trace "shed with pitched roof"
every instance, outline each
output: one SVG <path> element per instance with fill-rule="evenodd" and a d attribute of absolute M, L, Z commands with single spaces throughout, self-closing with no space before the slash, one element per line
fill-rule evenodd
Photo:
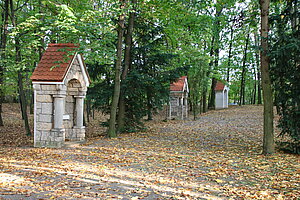
<path fill-rule="evenodd" d="M 217 109 L 221 109 L 228 108 L 228 93 L 229 89 L 226 85 L 226 84 L 221 81 L 217 81 L 217 83 L 215 89 L 215 108 Z"/>
<path fill-rule="evenodd" d="M 188 85 L 187 76 L 181 76 L 177 81 L 170 84 L 170 96 L 169 105 L 167 111 L 167 117 L 168 119 L 172 119 L 177 118 L 184 119 L 188 117 L 188 97 L 189 89 Z"/>
<path fill-rule="evenodd" d="M 76 52 L 78 46 L 70 43 L 64 44 L 49 44 L 40 61 L 34 71 L 31 77 L 34 90 L 34 147 L 63 147 L 65 140 L 76 141 L 81 141 L 85 139 L 85 128 L 83 125 L 83 115 L 84 99 L 86 95 L 87 88 L 91 82 L 82 56 Z"/>

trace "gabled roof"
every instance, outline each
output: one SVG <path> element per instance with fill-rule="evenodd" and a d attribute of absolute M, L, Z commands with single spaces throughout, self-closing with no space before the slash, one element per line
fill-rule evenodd
<path fill-rule="evenodd" d="M 177 82 L 174 82 L 170 84 L 170 91 L 184 91 L 185 87 L 185 84 L 187 84 L 187 76 L 183 76 L 179 78 Z"/>
<path fill-rule="evenodd" d="M 31 77 L 32 82 L 33 81 L 40 81 L 59 82 L 63 81 L 64 78 L 76 54 L 75 50 L 79 47 L 75 45 L 70 43 L 61 43 L 59 44 L 48 44 L 48 46 L 41 59 L 39 63 L 35 69 Z"/>
<path fill-rule="evenodd" d="M 226 85 L 222 82 L 221 81 L 217 81 L 216 88 L 215 86 L 215 91 L 223 91 Z"/>

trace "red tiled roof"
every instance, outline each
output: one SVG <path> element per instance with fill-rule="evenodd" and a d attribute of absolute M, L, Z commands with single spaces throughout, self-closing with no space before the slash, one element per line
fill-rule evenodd
<path fill-rule="evenodd" d="M 48 46 L 41 59 L 39 63 L 35 69 L 31 77 L 31 80 L 36 81 L 63 81 L 64 78 L 73 59 L 75 55 L 75 49 L 79 47 L 71 43 L 61 43 L 59 44 L 48 44 Z"/>
<path fill-rule="evenodd" d="M 215 91 L 223 91 L 225 86 L 225 84 L 223 82 L 219 81 L 218 80 L 215 88 Z"/>
<path fill-rule="evenodd" d="M 187 77 L 188 76 L 183 76 L 179 78 L 177 82 L 174 82 L 170 84 L 170 91 L 183 91 L 184 87 L 185 80 Z"/>

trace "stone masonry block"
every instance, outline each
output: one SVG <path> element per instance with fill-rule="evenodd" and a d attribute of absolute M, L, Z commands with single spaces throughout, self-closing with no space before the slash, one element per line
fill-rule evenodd
<path fill-rule="evenodd" d="M 41 90 L 41 88 L 40 84 L 33 84 L 33 86 L 34 90 L 39 91 L 37 90 Z"/>
<path fill-rule="evenodd" d="M 39 131 L 37 130 L 34 135 L 34 140 L 36 141 L 40 141 L 41 139 L 41 135 L 42 135 L 41 131 Z"/>
<path fill-rule="evenodd" d="M 48 138 L 48 141 L 55 141 L 55 137 L 51 132 Z"/>
<path fill-rule="evenodd" d="M 45 141 L 49 140 L 49 134 L 51 133 L 44 131 L 42 131 L 41 137 L 41 141 Z"/>
<path fill-rule="evenodd" d="M 66 102 L 69 103 L 73 103 L 75 101 L 73 97 L 73 96 L 68 95 L 67 97 L 66 95 Z"/>
<path fill-rule="evenodd" d="M 52 103 L 42 103 L 42 114 L 52 114 L 53 108 L 53 107 Z"/>
<path fill-rule="evenodd" d="M 43 141 L 35 141 L 34 146 L 35 147 L 45 147 L 45 142 Z"/>
<path fill-rule="evenodd" d="M 53 101 L 52 97 L 50 96 L 52 95 L 37 95 L 37 101 L 39 102 L 48 103 L 52 103 Z"/>
<path fill-rule="evenodd" d="M 78 58 L 74 59 L 73 65 L 79 65 L 78 59 L 76 59 Z"/>
<path fill-rule="evenodd" d="M 72 114 L 74 111 L 74 104 L 72 103 L 66 103 L 65 108 L 65 113 L 68 114 Z"/>
<path fill-rule="evenodd" d="M 69 89 L 68 87 L 68 92 L 78 92 L 78 88 L 70 87 Z"/>
<path fill-rule="evenodd" d="M 36 102 L 36 107 L 37 109 L 41 109 L 42 104 L 40 102 Z"/>
<path fill-rule="evenodd" d="M 38 115 L 37 116 L 37 121 L 40 122 L 44 122 L 51 123 L 52 121 L 52 115 L 48 115 L 40 114 Z"/>
<path fill-rule="evenodd" d="M 63 142 L 64 140 L 64 138 L 62 137 L 56 137 L 55 140 L 57 142 Z"/>
<path fill-rule="evenodd" d="M 60 91 L 61 92 L 68 90 L 67 89 L 66 85 L 60 84 L 58 85 L 56 85 L 56 90 Z"/>
<path fill-rule="evenodd" d="M 40 91 L 39 94 L 42 95 L 54 95 L 58 93 L 58 91 L 54 90 L 47 90 L 49 91 L 46 90 L 44 91 Z"/>
<path fill-rule="evenodd" d="M 75 96 L 78 95 L 78 90 L 76 91 L 69 91 L 68 94 L 71 95 Z"/>
<path fill-rule="evenodd" d="M 52 123 L 45 123 L 39 122 L 41 123 L 37 123 L 37 130 L 51 130 L 52 126 Z"/>
<path fill-rule="evenodd" d="M 85 134 L 77 134 L 77 138 L 85 138 Z"/>
<path fill-rule="evenodd" d="M 51 90 L 54 91 L 56 90 L 56 85 L 41 85 L 41 90 L 46 91 L 50 90 L 51 92 Z"/>
<path fill-rule="evenodd" d="M 72 126 L 71 122 L 67 121 L 64 123 L 64 128 L 68 129 L 72 128 Z"/>
<path fill-rule="evenodd" d="M 75 88 L 80 88 L 81 86 L 81 84 L 77 82 L 76 82 L 71 85 Z"/>
<path fill-rule="evenodd" d="M 42 112 L 42 109 L 41 108 L 37 108 L 36 113 L 38 114 Z"/>

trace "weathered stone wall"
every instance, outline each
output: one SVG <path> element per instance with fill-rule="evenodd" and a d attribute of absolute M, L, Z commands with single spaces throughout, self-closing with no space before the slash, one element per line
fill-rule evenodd
<path fill-rule="evenodd" d="M 64 133 L 60 132 L 52 132 L 53 127 L 54 107 L 53 105 L 54 101 L 53 96 L 61 93 L 65 94 L 63 86 L 51 85 L 38 84 L 34 84 L 35 96 L 35 127 L 34 146 L 39 147 L 60 147 L 64 140 Z"/>
<path fill-rule="evenodd" d="M 174 92 L 170 94 L 170 98 L 168 110 L 167 111 L 169 120 L 170 119 L 183 119 L 188 117 L 187 112 L 188 107 L 187 106 L 185 100 L 187 97 L 187 93 L 182 93 L 180 92 L 176 93 Z"/>

